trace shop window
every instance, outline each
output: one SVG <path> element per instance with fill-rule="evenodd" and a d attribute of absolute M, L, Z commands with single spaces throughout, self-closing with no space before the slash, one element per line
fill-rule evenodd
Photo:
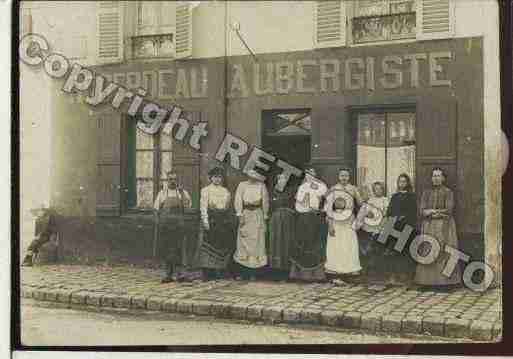
<path fill-rule="evenodd" d="M 414 39 L 416 36 L 416 0 L 360 0 L 353 2 L 353 16 L 350 23 L 352 39 L 354 44 L 395 40 L 400 39 Z"/>
<path fill-rule="evenodd" d="M 399 175 L 405 173 L 411 177 L 413 186 L 415 182 L 415 156 L 416 150 L 415 111 L 399 111 L 389 112 L 383 111 L 381 112 L 364 112 L 355 114 L 357 123 L 357 185 L 366 198 L 372 195 L 372 183 L 377 181 L 385 183 L 386 191 L 388 196 L 397 191 L 396 182 Z"/>
<path fill-rule="evenodd" d="M 139 130 L 135 125 L 135 121 L 130 121 L 130 125 L 128 129 L 127 144 L 127 150 L 128 190 L 127 201 L 128 208 L 151 209 L 157 194 L 166 178 L 166 173 L 171 170 L 172 160 L 172 138 L 161 131 L 155 135 L 149 135 Z"/>

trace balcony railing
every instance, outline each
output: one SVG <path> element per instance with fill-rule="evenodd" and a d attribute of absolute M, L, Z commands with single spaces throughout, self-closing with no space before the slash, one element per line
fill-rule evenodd
<path fill-rule="evenodd" d="M 174 37 L 172 33 L 169 34 L 145 35 L 136 36 L 132 37 L 132 42 L 133 56 L 135 59 L 152 58 L 173 58 L 175 55 L 175 50 Z"/>

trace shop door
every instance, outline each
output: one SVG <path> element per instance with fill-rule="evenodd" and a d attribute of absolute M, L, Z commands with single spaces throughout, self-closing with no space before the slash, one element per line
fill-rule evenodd
<path fill-rule="evenodd" d="M 267 110 L 262 112 L 263 132 L 262 144 L 263 150 L 296 167 L 302 169 L 310 162 L 311 144 L 311 129 L 310 110 L 305 109 L 299 110 Z M 271 178 L 282 171 L 279 167 L 274 166 L 271 171 L 272 175 Z"/>
<path fill-rule="evenodd" d="M 404 110 L 361 112 L 355 113 L 357 133 L 356 159 L 357 163 L 357 184 L 364 198 L 372 197 L 372 183 L 381 182 L 385 184 L 386 194 L 390 196 L 397 191 L 396 184 L 399 174 L 406 173 L 411 179 L 415 188 L 415 159 L 416 153 L 415 110 Z"/>

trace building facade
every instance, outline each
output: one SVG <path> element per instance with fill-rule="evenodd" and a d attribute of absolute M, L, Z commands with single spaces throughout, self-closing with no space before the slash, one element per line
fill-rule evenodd
<path fill-rule="evenodd" d="M 167 170 L 175 168 L 184 187 L 192 194 L 194 205 L 188 216 L 192 227 L 197 219 L 200 188 L 207 184 L 207 171 L 220 163 L 214 158 L 227 133 L 300 168 L 313 164 L 327 184 L 334 185 L 339 167 L 352 168 L 353 181 L 365 195 L 374 181 L 384 181 L 389 196 L 395 191 L 395 180 L 400 173 L 409 173 L 418 196 L 429 185 L 431 168 L 442 167 L 448 175 L 447 182 L 456 194 L 456 219 L 462 248 L 475 259 L 485 258 L 497 267 L 500 244 L 500 175 L 491 175 L 500 167 L 496 155 L 500 141 L 499 61 L 497 4 L 491 0 L 424 0 L 338 1 L 312 2 L 109 2 L 46 5 L 50 8 L 80 6 L 83 19 L 71 19 L 73 31 L 61 41 L 51 38 L 68 53 L 106 78 L 133 90 L 145 88 L 147 97 L 162 105 L 180 104 L 192 123 L 206 122 L 208 135 L 202 139 L 199 151 L 189 147 L 190 133 L 180 142 L 163 133 L 152 137 L 136 130 L 134 118 L 126 114 L 126 106 L 116 111 L 106 106 L 95 109 L 85 104 L 81 93 L 71 96 L 60 91 L 61 82 L 48 83 L 49 152 L 49 203 L 60 208 L 65 255 L 105 257 L 136 261 L 150 259 L 154 229 L 151 206 Z M 37 20 L 45 11 L 31 5 L 23 9 L 33 32 L 50 31 L 51 25 Z M 240 158 L 239 169 L 228 168 L 228 186 L 232 191 L 245 174 L 241 172 L 250 150 Z M 279 171 L 274 163 L 269 172 Z"/>

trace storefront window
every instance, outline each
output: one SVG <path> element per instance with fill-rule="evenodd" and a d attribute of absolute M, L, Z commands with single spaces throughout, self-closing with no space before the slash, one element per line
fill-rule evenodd
<path fill-rule="evenodd" d="M 128 170 L 128 207 L 133 208 L 148 209 L 152 207 L 157 194 L 162 185 L 162 183 L 166 178 L 166 173 L 171 170 L 172 160 L 172 140 L 170 136 L 165 134 L 161 131 L 158 135 L 151 136 L 137 129 L 134 125 L 135 121 L 130 121 L 131 125 L 129 129 L 128 140 L 128 154 L 127 158 L 128 162 L 127 166 Z"/>
<path fill-rule="evenodd" d="M 399 175 L 406 172 L 412 180 L 412 184 L 415 185 L 415 112 L 397 112 L 383 112 L 361 113 L 356 114 L 357 126 L 357 183 L 364 196 L 368 197 L 372 195 L 372 183 L 377 181 L 385 183 L 388 197 L 396 191 L 396 182 Z"/>
<path fill-rule="evenodd" d="M 416 25 L 415 0 L 360 0 L 354 2 L 354 15 L 351 21 L 353 43 L 357 44 L 360 43 L 386 41 L 400 39 L 415 38 L 416 34 Z"/>

